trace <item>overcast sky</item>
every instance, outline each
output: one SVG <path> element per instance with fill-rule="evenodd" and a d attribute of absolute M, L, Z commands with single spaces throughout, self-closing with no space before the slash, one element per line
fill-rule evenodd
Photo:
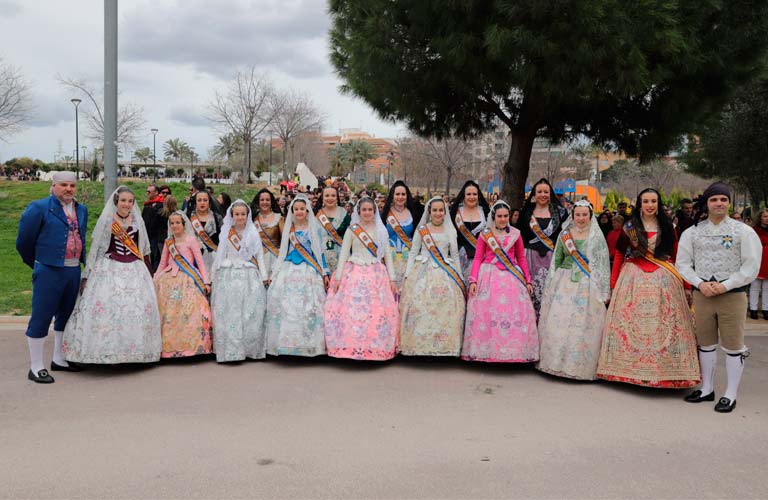
<path fill-rule="evenodd" d="M 124 0 L 119 3 L 119 101 L 130 101 L 144 108 L 147 130 L 139 146 L 152 146 L 151 128 L 158 128 L 158 158 L 161 143 L 170 138 L 179 137 L 188 142 L 203 158 L 216 141 L 217 132 L 205 118 L 205 108 L 215 90 L 224 87 L 240 67 L 252 64 L 269 75 L 276 85 L 309 92 L 326 117 L 325 132 L 336 132 L 340 128 L 361 128 L 379 137 L 394 137 L 403 131 L 402 127 L 379 120 L 371 109 L 361 101 L 339 94 L 340 81 L 334 74 L 328 58 L 328 32 L 330 21 L 325 0 Z M 33 116 L 26 129 L 6 143 L 0 142 L 0 162 L 15 156 L 29 156 L 51 162 L 61 140 L 64 154 L 74 154 L 74 109 L 69 100 L 76 95 L 58 84 L 57 75 L 86 80 L 99 89 L 103 87 L 103 0 L 0 0 L 0 55 L 5 62 L 19 67 L 32 86 Z M 91 151 L 94 145 L 83 137 L 81 113 L 81 142 Z"/>

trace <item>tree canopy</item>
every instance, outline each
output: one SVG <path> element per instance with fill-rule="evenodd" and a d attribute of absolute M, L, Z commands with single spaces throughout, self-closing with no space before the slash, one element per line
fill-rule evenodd
<path fill-rule="evenodd" d="M 768 204 L 768 142 L 768 77 L 764 77 L 748 85 L 743 87 L 715 118 L 704 123 L 696 129 L 697 134 L 689 138 L 687 149 L 682 158 L 689 171 L 705 177 L 714 177 L 726 179 L 749 192 L 753 202 Z"/>
<path fill-rule="evenodd" d="M 561 142 L 584 136 L 596 143 L 646 158 L 669 151 L 692 124 L 718 110 L 734 87 L 750 79 L 759 69 L 768 40 L 768 0 L 687 2 L 663 0 L 628 2 L 617 0 L 563 0 L 543 3 L 537 0 L 442 0 L 330 0 L 331 30 L 331 61 L 344 82 L 342 89 L 365 100 L 384 119 L 403 121 L 421 136 L 472 136 L 491 129 L 497 119 L 508 127 L 511 138 L 509 154 L 504 167 L 504 197 L 515 204 L 521 202 L 533 143 L 537 135 Z"/>

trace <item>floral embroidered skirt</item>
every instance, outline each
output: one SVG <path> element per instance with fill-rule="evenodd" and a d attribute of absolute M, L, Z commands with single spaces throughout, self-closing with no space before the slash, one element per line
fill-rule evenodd
<path fill-rule="evenodd" d="M 572 270 L 559 268 L 554 273 L 543 297 L 541 311 L 541 318 L 538 326 L 540 345 L 540 358 L 537 369 L 558 376 L 583 380 L 593 380 L 597 378 L 597 365 L 600 352 L 606 313 L 606 306 L 600 299 L 600 294 L 595 284 L 586 276 L 582 274 L 579 281 L 571 281 Z"/>
<path fill-rule="evenodd" d="M 267 293 L 262 282 L 262 278 L 258 269 L 250 267 L 223 267 L 216 271 L 211 300 L 214 328 L 213 342 L 217 361 L 220 362 L 244 360 L 245 358 L 260 359 L 266 357 L 266 337 L 264 327 L 264 318 L 266 309 Z"/>
<path fill-rule="evenodd" d="M 399 295 L 402 290 L 403 281 L 409 256 L 409 249 L 406 247 L 403 248 L 402 252 L 398 253 L 391 247 L 390 247 L 392 258 L 392 265 L 394 269 L 395 281 L 395 285 L 398 291 L 398 298 L 399 300 Z"/>
<path fill-rule="evenodd" d="M 92 270 L 83 293 L 78 299 L 64 332 L 63 349 L 64 356 L 69 361 L 98 364 L 135 363 L 154 362 L 160 360 L 161 346 L 160 318 L 154 286 L 150 275 L 143 261 L 124 263 L 107 258 L 100 258 Z"/>
<path fill-rule="evenodd" d="M 508 271 L 498 269 L 494 264 L 482 264 L 479 272 L 476 294 L 468 300 L 464 337 L 461 354 L 461 358 L 466 360 L 492 362 L 532 362 L 538 360 L 539 346 L 535 312 L 529 295 L 524 285 Z"/>
<path fill-rule="evenodd" d="M 274 355 L 315 356 L 325 354 L 326 350 L 323 326 L 323 310 L 326 298 L 322 277 L 306 263 L 296 264 L 286 260 L 281 265 L 277 274 L 273 274 L 273 280 L 267 294 L 267 309 L 265 323 L 267 342 L 267 354 Z"/>
<path fill-rule="evenodd" d="M 650 387 L 673 388 L 682 388 L 696 386 L 701 379 L 692 314 L 687 304 L 682 284 L 669 271 L 659 268 L 649 274 L 630 262 L 624 265 L 612 295 L 612 299 L 607 315 L 597 372 L 599 378 Z"/>
<path fill-rule="evenodd" d="M 538 251 L 531 249 L 525 249 L 526 260 L 528 265 L 531 278 L 531 282 L 533 290 L 533 304 L 538 320 L 547 277 L 553 254 L 553 252 L 548 252 L 543 256 L 538 253 Z"/>
<path fill-rule="evenodd" d="M 429 262 L 421 262 L 417 261 L 404 284 L 400 305 L 400 340 L 399 351 L 405 355 L 444 356 L 459 356 L 461 349 L 466 306 L 463 292 L 445 271 Z"/>
<path fill-rule="evenodd" d="M 212 353 L 212 341 L 211 330 L 212 326 L 210 306 L 207 299 L 199 290 L 192 279 L 180 270 L 175 277 L 169 272 L 156 276 L 155 283 L 160 314 L 162 338 L 162 357 L 184 357 Z"/>
<path fill-rule="evenodd" d="M 347 262 L 344 267 L 338 293 L 329 292 L 325 308 L 325 336 L 329 356 L 365 360 L 385 360 L 393 358 L 396 354 L 399 319 L 398 307 L 390 288 L 390 282 L 386 267 L 381 263 L 362 265 Z"/>

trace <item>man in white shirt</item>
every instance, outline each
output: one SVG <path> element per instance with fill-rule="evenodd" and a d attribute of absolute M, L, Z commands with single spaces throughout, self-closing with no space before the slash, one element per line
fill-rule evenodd
<path fill-rule="evenodd" d="M 748 351 L 744 344 L 744 328 L 748 286 L 758 275 L 762 254 L 762 246 L 759 238 L 751 227 L 728 217 L 731 200 L 730 190 L 724 183 L 716 182 L 706 189 L 700 199 L 701 209 L 708 217 L 682 233 L 677 253 L 676 268 L 684 278 L 696 288 L 693 297 L 697 339 L 702 376 L 701 387 L 685 397 L 685 401 L 695 403 L 714 400 L 714 375 L 717 362 L 717 350 L 718 344 L 726 354 L 727 389 L 715 406 L 715 411 L 725 413 L 730 412 L 735 408 L 738 389 Z"/>

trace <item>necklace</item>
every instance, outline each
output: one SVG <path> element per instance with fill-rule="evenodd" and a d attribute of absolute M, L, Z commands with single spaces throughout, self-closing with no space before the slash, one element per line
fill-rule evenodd
<path fill-rule="evenodd" d="M 444 224 L 444 220 L 439 223 L 437 223 L 433 220 L 432 219 L 431 223 L 433 226 L 438 227 L 442 226 Z"/>
<path fill-rule="evenodd" d="M 392 208 L 394 212 L 399 213 L 404 213 L 407 209 L 407 207 L 405 206 L 401 209 L 399 209 L 395 206 L 393 204 Z"/>

